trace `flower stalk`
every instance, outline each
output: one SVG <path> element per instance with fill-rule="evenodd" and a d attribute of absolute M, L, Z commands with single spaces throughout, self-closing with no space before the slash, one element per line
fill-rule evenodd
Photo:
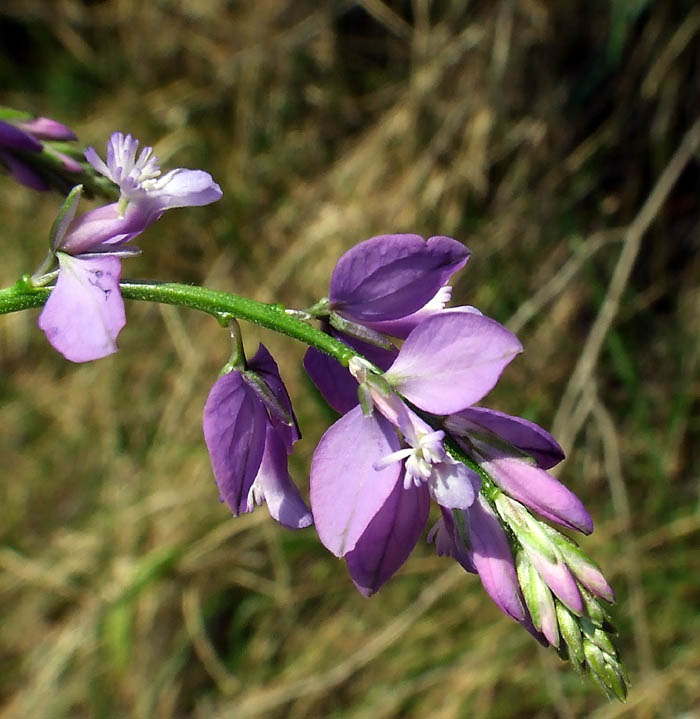
<path fill-rule="evenodd" d="M 231 293 L 178 283 L 140 282 L 122 281 L 120 285 L 122 296 L 127 299 L 168 304 L 200 310 L 217 318 L 226 317 L 226 325 L 230 317 L 248 321 L 296 339 L 332 357 L 345 367 L 357 352 L 333 337 L 286 312 L 285 307 L 281 303 L 269 304 Z M 40 308 L 45 304 L 51 291 L 51 287 L 33 287 L 29 275 L 25 275 L 14 285 L 0 290 L 0 315 L 33 308 Z"/>

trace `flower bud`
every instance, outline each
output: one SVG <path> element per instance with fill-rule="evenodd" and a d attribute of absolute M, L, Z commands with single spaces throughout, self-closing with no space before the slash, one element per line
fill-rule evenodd
<path fill-rule="evenodd" d="M 559 634 L 555 604 L 551 591 L 528 558 L 526 552 L 520 551 L 516 558 L 516 564 L 518 580 L 533 623 L 536 629 L 542 633 L 550 644 L 555 647 L 559 647 Z"/>

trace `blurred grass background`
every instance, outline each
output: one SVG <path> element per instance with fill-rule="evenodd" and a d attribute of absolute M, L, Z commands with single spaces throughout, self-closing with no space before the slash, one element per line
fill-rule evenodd
<path fill-rule="evenodd" d="M 234 521 L 218 499 L 201 434 L 201 411 L 208 390 L 228 355 L 228 339 L 213 320 L 173 308 L 130 304 L 118 355 L 88 365 L 70 365 L 49 347 L 30 312 L 0 318 L 0 717 L 412 717 L 697 717 L 700 698 L 699 404 L 700 221 L 697 117 L 700 113 L 700 7 L 695 0 L 480 0 L 352 0 L 243 3 L 223 0 L 5 0 L 0 7 L 2 103 L 61 119 L 102 153 L 110 132 L 123 129 L 154 145 L 164 166 L 205 167 L 223 187 L 224 199 L 213 207 L 173 211 L 142 237 L 143 257 L 127 262 L 126 275 L 200 283 L 302 308 L 325 293 L 333 263 L 346 248 L 372 235 L 393 232 L 452 235 L 474 252 L 454 291 L 456 302 L 473 304 L 516 330 L 526 346 L 487 404 L 555 428 L 569 455 L 560 476 L 586 501 L 598 525 L 583 546 L 600 562 L 619 595 L 615 613 L 634 686 L 627 705 L 611 704 L 495 609 L 477 582 L 422 544 L 396 578 L 370 601 L 356 593 L 341 562 L 328 555 L 309 530 L 291 534 L 274 524 L 263 509 Z M 3 204 L 1 286 L 40 264 L 59 197 L 31 193 L 0 177 Z M 280 363 L 305 434 L 292 461 L 292 473 L 305 490 L 312 447 L 332 419 L 300 370 L 301 347 L 245 326 L 248 350 L 263 338 Z"/>

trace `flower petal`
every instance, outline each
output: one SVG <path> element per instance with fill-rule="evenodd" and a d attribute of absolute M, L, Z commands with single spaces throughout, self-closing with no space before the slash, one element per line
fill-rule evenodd
<path fill-rule="evenodd" d="M 203 413 L 203 430 L 215 478 L 222 498 L 228 505 L 235 517 L 250 510 L 248 503 L 248 494 L 262 462 L 268 423 L 266 410 L 254 392 L 243 379 L 240 372 L 234 371 L 219 377 L 208 396 Z"/>
<path fill-rule="evenodd" d="M 446 508 L 467 509 L 472 505 L 481 485 L 481 481 L 478 474 L 461 463 L 453 460 L 448 456 L 444 461 L 433 465 L 429 482 L 430 492 L 432 496 L 439 505 Z"/>
<path fill-rule="evenodd" d="M 341 257 L 335 268 L 331 279 L 329 296 L 332 308 L 360 322 L 392 320 L 412 314 L 429 302 L 454 272 L 463 267 L 469 256 L 469 251 L 461 243 L 446 237 L 432 237 L 426 242 L 420 236 L 411 234 L 399 234 L 374 237 L 353 247 Z"/>
<path fill-rule="evenodd" d="M 12 177 L 18 182 L 25 186 L 38 191 L 44 191 L 49 189 L 49 185 L 45 178 L 32 167 L 24 161 L 10 152 L 0 150 L 0 160 L 7 168 Z"/>
<path fill-rule="evenodd" d="M 337 556 L 343 556 L 355 548 L 357 542 L 386 501 L 403 474 L 401 463 L 397 462 L 381 469 L 375 469 L 374 465 L 382 458 L 399 449 L 399 441 L 391 424 L 377 413 L 370 417 L 365 417 L 359 404 L 332 425 L 322 437 L 314 453 L 310 473 L 312 513 L 319 536 L 324 545 Z"/>
<path fill-rule="evenodd" d="M 582 598 L 575 579 L 572 573 L 563 561 L 550 562 L 541 554 L 534 552 L 527 552 L 529 559 L 541 577 L 555 595 L 573 612 L 579 616 L 583 614 L 584 607 Z"/>
<path fill-rule="evenodd" d="M 148 195 L 161 211 L 167 209 L 189 206 L 199 206 L 208 204 L 218 200 L 222 197 L 222 192 L 218 184 L 214 181 L 210 174 L 204 171 L 180 168 L 171 171 L 154 181 L 154 189 L 147 189 Z"/>
<path fill-rule="evenodd" d="M 486 430 L 509 443 L 533 458 L 541 469 L 549 469 L 564 459 L 565 455 L 562 449 L 551 434 L 536 424 L 525 419 L 513 416 L 491 409 L 479 407 L 471 407 L 447 419 L 448 425 L 458 433 L 473 431 Z"/>
<path fill-rule="evenodd" d="M 585 534 L 590 534 L 593 530 L 593 520 L 580 499 L 551 474 L 520 459 L 506 457 L 484 462 L 484 469 L 489 473 L 496 484 L 510 496 L 526 505 L 547 519 L 567 527 L 578 530 Z"/>
<path fill-rule="evenodd" d="M 123 216 L 119 212 L 117 202 L 92 210 L 73 220 L 67 230 L 60 249 L 73 255 L 100 249 L 100 245 L 107 244 L 111 247 L 128 241 L 145 229 L 158 218 L 158 214 L 149 213 L 142 207 L 133 202 L 129 204 Z"/>
<path fill-rule="evenodd" d="M 46 140 L 71 141 L 77 140 L 75 133 L 66 126 L 52 119 L 44 117 L 36 117 L 31 120 L 19 122 L 18 125 L 24 131 L 39 139 Z"/>
<path fill-rule="evenodd" d="M 420 538 L 428 518 L 430 505 L 428 492 L 424 486 L 417 487 L 412 485 L 405 490 L 402 482 L 397 482 L 388 498 L 369 524 L 357 542 L 354 549 L 345 555 L 348 568 L 352 578 L 359 591 L 365 596 L 369 597 L 385 584 L 404 563 Z"/>
<path fill-rule="evenodd" d="M 305 370 L 327 403 L 340 414 L 344 414 L 358 404 L 358 382 L 345 367 L 329 356 L 310 347 L 303 360 Z M 344 334 L 326 326 L 325 330 L 332 336 L 351 347 L 367 359 L 382 369 L 387 369 L 395 359 L 398 354 L 394 351 L 388 351 Z"/>
<path fill-rule="evenodd" d="M 478 314 L 458 312 L 447 312 L 428 318 L 412 331 L 404 343 L 396 360 L 384 376 L 396 390 L 422 409 L 437 414 L 450 414 L 464 409 L 480 399 L 493 388 L 506 365 L 523 349 L 516 336 L 496 321 Z"/>
<path fill-rule="evenodd" d="M 446 312 L 463 312 L 477 314 L 482 314 L 477 308 L 470 306 L 462 306 L 446 308 L 443 306 L 450 300 L 451 287 L 445 286 L 438 291 L 437 295 L 422 308 L 410 315 L 398 319 L 378 322 L 364 322 L 367 327 L 390 336 L 405 339 L 416 326 L 429 317 Z"/>
<path fill-rule="evenodd" d="M 119 287 L 121 264 L 119 259 L 112 256 L 84 259 L 58 252 L 57 256 L 59 261 L 59 272 L 57 281 L 39 317 L 38 323 L 52 345 L 68 359 L 75 362 L 83 362 L 103 357 L 117 351 L 116 338 L 126 322 L 124 306 Z"/>
<path fill-rule="evenodd" d="M 454 520 L 452 511 L 440 506 L 442 516 L 429 532 L 428 538 L 428 542 L 434 541 L 438 556 L 448 555 L 458 561 L 467 572 L 473 573 L 477 572 L 470 555 L 464 543 L 459 536 Z"/>
<path fill-rule="evenodd" d="M 507 538 L 496 515 L 483 498 L 480 495 L 467 512 L 472 561 L 487 592 L 502 611 L 520 623 L 525 621 L 527 616 L 522 600 L 514 562 Z"/>
<path fill-rule="evenodd" d="M 9 123 L 0 120 L 0 145 L 12 150 L 20 150 L 30 152 L 40 152 L 43 144 L 29 134 Z"/>
<path fill-rule="evenodd" d="M 309 526 L 314 522 L 310 511 L 304 502 L 297 488 L 291 479 L 287 469 L 287 452 L 283 440 L 272 425 L 268 423 L 266 433 L 265 447 L 259 470 L 253 484 L 252 491 L 254 496 L 265 501 L 271 516 L 286 527 L 293 529 L 298 529 Z"/>
<path fill-rule="evenodd" d="M 331 357 L 313 348 L 309 348 L 305 354 L 303 360 L 304 369 L 328 405 L 341 415 L 345 414 L 358 404 L 358 384 L 348 370 Z"/>

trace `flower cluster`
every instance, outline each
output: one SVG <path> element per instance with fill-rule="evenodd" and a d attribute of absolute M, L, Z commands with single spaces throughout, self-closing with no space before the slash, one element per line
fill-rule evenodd
<path fill-rule="evenodd" d="M 114 182 L 120 189 L 120 200 L 75 217 L 80 194 L 79 186 L 69 197 L 52 233 L 48 265 L 56 258 L 59 268 L 55 285 L 39 319 L 39 325 L 52 345 L 68 359 L 75 362 L 83 362 L 103 357 L 116 351 L 116 338 L 126 322 L 124 306 L 119 287 L 121 272 L 121 259 L 140 252 L 127 244 L 158 219 L 167 209 L 208 204 L 221 198 L 221 190 L 208 173 L 198 170 L 176 169 L 161 177 L 157 159 L 150 147 L 145 147 L 137 157 L 138 141 L 119 132 L 113 134 L 107 146 L 107 164 L 102 161 L 92 147 L 86 151 L 86 157 L 96 170 Z M 40 272 L 36 282 L 54 278 L 52 274 L 42 276 Z"/>
<path fill-rule="evenodd" d="M 204 408 L 203 431 L 221 499 L 236 517 L 265 503 L 272 517 L 291 530 L 314 526 L 327 550 L 344 559 L 353 582 L 365 597 L 376 593 L 402 566 L 426 530 L 433 503 L 437 521 L 427 535 L 439 554 L 454 558 L 466 571 L 476 574 L 497 606 L 545 645 L 551 645 L 597 682 L 606 694 L 624 699 L 629 681 L 611 638 L 615 631 L 604 606 L 615 598 L 601 571 L 569 537 L 551 525 L 589 535 L 593 519 L 577 496 L 548 471 L 565 457 L 551 434 L 529 421 L 476 405 L 489 393 L 508 364 L 524 349 L 513 333 L 472 306 L 446 307 L 451 296 L 450 277 L 467 263 L 470 251 L 452 238 L 401 234 L 377 236 L 357 245 L 341 257 L 331 276 L 329 295 L 304 311 L 290 311 L 307 321 L 318 320 L 326 337 L 315 329 L 317 348 L 332 343 L 342 363 L 312 347 L 304 356 L 304 367 L 326 401 L 341 417 L 321 436 L 310 466 L 310 510 L 288 472 L 287 459 L 300 435 L 292 404 L 274 359 L 262 343 L 251 360 L 246 359 L 238 324 L 230 320 L 235 352 L 210 391 Z M 36 286 L 55 281 L 38 322 L 53 346 L 74 362 L 88 361 L 113 353 L 126 316 L 120 290 L 121 260 L 140 251 L 129 243 L 170 208 L 208 204 L 221 198 L 221 189 L 205 171 L 177 169 L 162 175 L 156 157 L 129 135 L 112 134 L 104 162 L 92 147 L 84 154 L 93 168 L 119 188 L 119 200 L 75 217 L 82 187 L 72 189 L 52 230 L 49 256 L 32 280 Z M 0 123 L 0 160 L 9 146 L 33 153 L 37 134 L 66 131 L 47 120 L 37 120 L 29 128 Z"/>
<path fill-rule="evenodd" d="M 32 189 L 43 191 L 50 189 L 51 185 L 58 179 L 54 171 L 70 173 L 81 173 L 82 168 L 81 164 L 64 152 L 60 151 L 54 143 L 69 142 L 77 139 L 75 135 L 68 127 L 50 118 L 40 117 L 33 118 L 28 115 L 5 108 L 0 108 L 0 162 L 15 180 Z"/>
<path fill-rule="evenodd" d="M 315 349 L 308 349 L 303 365 L 323 396 L 341 416 L 324 434 L 314 452 L 310 475 L 310 502 L 315 528 L 324 546 L 344 560 L 359 592 L 370 597 L 402 566 L 423 534 L 433 501 L 441 516 L 428 535 L 439 554 L 453 557 L 469 572 L 476 573 L 496 604 L 543 643 L 554 647 L 595 680 L 608 695 L 624 698 L 628 681 L 610 636 L 614 631 L 602 603 L 614 601 L 613 592 L 599 569 L 572 540 L 542 520 L 587 534 L 593 530 L 592 519 L 580 500 L 547 470 L 563 459 L 563 451 L 549 433 L 531 422 L 475 405 L 493 388 L 506 366 L 523 348 L 513 333 L 472 307 L 447 308 L 449 277 L 467 262 L 469 251 L 451 238 L 433 237 L 426 241 L 415 235 L 386 235 L 361 243 L 342 256 L 332 275 L 329 295 L 307 310 L 327 332 L 358 352 L 346 368 Z M 253 372 L 291 417 L 291 407 L 276 370 L 264 376 L 258 367 L 263 348 L 248 365 L 219 379 L 206 403 L 204 429 L 219 490 L 235 514 L 252 510 L 256 496 L 266 496 L 271 514 L 288 526 L 304 526 L 311 520 L 295 486 L 289 480 L 281 448 L 273 503 L 262 486 L 268 437 L 276 434 L 273 406 L 247 377 Z M 278 507 L 281 496 L 291 509 L 288 520 L 281 519 Z"/>

